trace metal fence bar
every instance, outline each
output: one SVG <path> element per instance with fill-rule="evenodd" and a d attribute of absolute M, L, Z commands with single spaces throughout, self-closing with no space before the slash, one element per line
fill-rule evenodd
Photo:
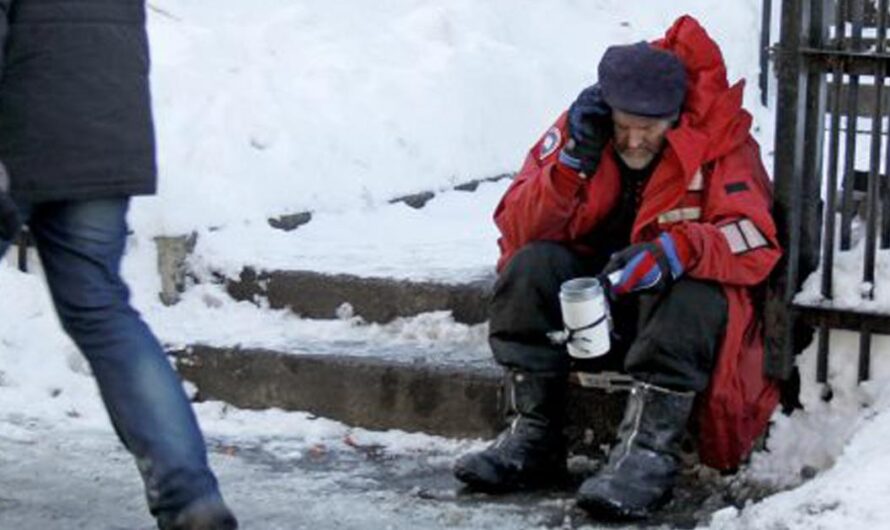
<path fill-rule="evenodd" d="M 816 379 L 818 383 L 826 383 L 828 379 L 829 349 L 829 343 L 831 328 L 825 323 L 821 323 L 819 327 L 817 356 L 816 375 Z"/>
<path fill-rule="evenodd" d="M 801 198 L 800 219 L 801 223 L 796 229 L 795 234 L 799 247 L 797 276 L 795 280 L 798 287 L 804 278 L 816 269 L 820 261 L 821 236 L 823 217 L 821 194 L 822 188 L 826 109 L 827 81 L 823 71 L 818 70 L 805 63 L 805 84 L 804 125 L 802 143 L 803 160 L 796 177 L 800 179 L 799 193 Z M 806 43 L 824 50 L 828 45 L 829 35 L 828 27 L 830 15 L 827 0 L 804 1 L 803 5 L 809 5 L 810 10 L 806 28 Z"/>
<path fill-rule="evenodd" d="M 841 90 L 843 86 L 843 71 L 839 62 L 832 71 L 832 79 L 831 116 L 829 130 L 829 152 L 826 194 L 826 209 L 823 221 L 823 239 L 825 243 L 823 248 L 822 259 L 821 293 L 824 298 L 832 299 L 832 288 L 834 256 L 835 226 L 839 156 L 841 105 Z M 837 49 L 842 51 L 844 44 L 846 24 L 845 8 L 847 4 L 843 1 L 838 1 L 836 5 L 834 42 Z"/>
<path fill-rule="evenodd" d="M 860 329 L 859 360 L 857 381 L 860 383 L 869 379 L 870 375 L 871 340 L 871 331 L 864 326 Z"/>
<path fill-rule="evenodd" d="M 820 210 L 821 170 L 825 112 L 825 76 L 814 69 L 811 60 L 802 50 L 823 48 L 828 33 L 825 18 L 826 1 L 782 0 L 782 15 L 780 21 L 780 43 L 776 56 L 777 125 L 776 138 L 782 138 L 782 148 L 775 151 L 775 199 L 774 214 L 779 231 L 779 242 L 786 251 L 779 267 L 771 277 L 766 311 L 767 315 L 765 373 L 771 377 L 786 380 L 793 376 L 795 366 L 794 355 L 806 345 L 806 334 L 793 307 L 793 299 L 800 285 L 800 280 L 816 269 L 819 263 L 822 214 Z"/>
<path fill-rule="evenodd" d="M 760 61 L 759 84 L 762 105 L 767 107 L 768 101 L 769 67 L 769 52 L 771 32 L 771 24 L 772 0 L 763 0 L 762 5 L 761 30 L 760 51 Z"/>
<path fill-rule="evenodd" d="M 785 302 L 790 304 L 794 298 L 794 293 L 797 289 L 798 267 L 800 260 L 800 230 L 803 223 L 801 207 L 794 205 L 794 199 L 800 197 L 803 192 L 803 176 L 802 168 L 803 160 L 799 160 L 800 164 L 794 164 L 790 176 L 790 192 L 788 196 L 791 207 L 788 213 L 788 223 L 789 227 L 787 231 L 788 241 L 788 265 L 785 270 L 787 286 L 785 297 Z M 806 103 L 798 105 L 797 120 L 804 121 L 805 115 Z M 786 0 L 785 4 L 796 4 L 795 12 L 802 7 L 799 0 Z M 795 149 L 802 149 L 800 145 L 796 145 Z M 776 157 L 777 164 L 781 157 Z M 794 96 L 799 96 L 795 91 Z"/>
<path fill-rule="evenodd" d="M 883 176 L 879 171 L 879 184 L 882 206 L 880 248 L 885 249 L 890 248 L 890 186 L 887 181 L 887 175 L 890 174 L 890 135 L 888 135 L 886 141 L 884 171 Z M 879 17 L 884 19 L 885 26 L 887 15 L 887 0 L 883 0 L 882 4 L 882 13 Z M 886 36 L 885 33 L 878 44 L 883 49 L 886 45 L 885 40 Z M 883 91 L 883 79 L 880 86 L 875 88 Z M 881 112 L 882 121 L 885 113 Z"/>
<path fill-rule="evenodd" d="M 787 379 L 793 371 L 795 350 L 794 337 L 795 316 L 791 308 L 792 292 L 797 285 L 789 283 L 789 279 L 795 277 L 797 265 L 792 255 L 791 236 L 793 189 L 794 175 L 802 162 L 800 143 L 802 116 L 801 110 L 805 104 L 802 97 L 802 59 L 797 51 L 803 41 L 803 27 L 806 10 L 799 0 L 781 0 L 781 9 L 779 43 L 776 55 L 777 91 L 776 124 L 775 137 L 786 139 L 785 149 L 775 149 L 774 168 L 774 190 L 775 196 L 774 213 L 778 230 L 777 235 L 780 243 L 786 251 L 779 268 L 771 275 L 766 308 L 766 343 L 764 365 L 766 374 L 776 379 Z"/>
<path fill-rule="evenodd" d="M 885 139 L 886 144 L 885 151 L 886 162 L 884 163 L 885 173 L 879 173 L 878 177 L 879 181 L 879 195 L 881 203 L 881 213 L 880 248 L 885 249 L 890 248 L 890 187 L 888 187 L 886 172 L 890 166 L 890 134 Z M 883 120 L 883 114 L 881 119 Z"/>
<path fill-rule="evenodd" d="M 882 103 L 885 67 L 881 66 L 874 69 L 876 101 L 872 116 L 870 167 L 868 183 L 866 241 L 863 274 L 863 280 L 869 287 L 865 295 L 867 299 L 873 299 L 874 291 L 874 273 L 876 254 L 877 232 L 877 209 L 879 186 L 879 167 L 881 159 Z M 885 50 L 887 11 L 887 0 L 879 0 L 878 21 L 876 35 L 876 54 L 883 54 Z"/>
<path fill-rule="evenodd" d="M 841 97 L 844 78 L 842 64 L 838 61 L 832 72 L 831 119 L 829 129 L 829 154 L 826 196 L 827 206 L 823 221 L 823 236 L 825 243 L 823 248 L 822 261 L 821 294 L 825 298 L 830 300 L 833 296 L 834 248 L 838 177 L 841 106 Z M 818 383 L 827 383 L 828 376 L 830 329 L 827 324 L 823 323 L 819 326 L 817 354 L 816 379 Z M 840 51 L 844 49 L 846 30 L 846 3 L 839 0 L 836 4 L 835 19 L 835 48 Z M 848 113 L 850 108 L 848 100 Z"/>
<path fill-rule="evenodd" d="M 790 356 L 802 346 L 795 343 L 797 324 L 808 324 L 819 329 L 815 377 L 819 383 L 827 383 L 830 370 L 830 335 L 835 328 L 859 332 L 858 382 L 869 379 L 873 333 L 890 334 L 890 313 L 884 311 L 796 305 L 792 302 L 802 279 L 819 263 L 822 269 L 820 290 L 824 299 L 832 300 L 836 237 L 842 251 L 852 247 L 852 226 L 861 200 L 865 203 L 862 282 L 869 287 L 862 297 L 874 299 L 877 248 L 890 248 L 890 122 L 885 128 L 884 121 L 890 111 L 890 91 L 884 86 L 890 74 L 890 45 L 887 41 L 890 0 L 782 0 L 782 37 L 777 58 L 778 83 L 777 138 L 782 138 L 782 149 L 776 149 L 776 220 L 781 232 L 780 241 L 787 250 L 781 277 L 771 284 L 780 287 L 781 299 L 789 311 L 773 310 L 778 328 L 767 334 L 772 351 L 768 366 L 786 368 Z M 868 169 L 857 166 L 857 139 L 858 134 L 870 134 Z M 869 130 L 859 131 L 858 115 L 871 118 Z M 831 77 L 829 113 L 825 114 L 826 80 Z M 836 27 L 830 42 L 828 30 L 831 23 Z M 820 198 L 825 196 L 824 212 L 820 212 Z M 779 344 L 786 354 L 775 355 Z M 834 14 L 831 21 L 825 20 L 828 13 Z M 829 142 L 823 152 L 822 140 Z"/>
<path fill-rule="evenodd" d="M 835 216 L 837 209 L 837 182 L 840 137 L 841 115 L 841 91 L 843 75 L 840 68 L 836 68 L 833 73 L 834 81 L 832 88 L 833 95 L 831 103 L 831 123 L 829 127 L 828 150 L 828 180 L 825 199 L 826 205 L 824 228 L 825 247 L 822 253 L 822 296 L 828 299 L 832 299 L 832 281 L 834 266 L 834 238 Z"/>
<path fill-rule="evenodd" d="M 850 74 L 847 92 L 845 135 L 845 157 L 843 173 L 843 180 L 840 239 L 840 250 L 845 251 L 850 249 L 852 245 L 852 223 L 854 215 L 855 164 L 858 109 L 859 76 L 855 74 Z M 862 47 L 862 40 L 864 9 L 864 0 L 850 0 L 850 13 L 852 22 L 851 37 L 851 50 L 860 51 Z"/>
<path fill-rule="evenodd" d="M 846 72 L 859 75 L 874 75 L 876 70 L 881 71 L 886 76 L 890 67 L 890 54 L 883 52 L 879 53 L 862 51 L 860 52 L 829 50 L 810 47 L 802 47 L 799 51 L 804 56 L 811 67 L 823 70 L 830 69 L 836 62 L 841 61 Z"/>
<path fill-rule="evenodd" d="M 881 216 L 881 249 L 890 248 L 890 182 L 886 179 L 890 178 L 890 134 L 888 134 L 884 148 L 884 173 L 881 179 L 881 199 L 882 203 Z"/>
<path fill-rule="evenodd" d="M 885 67 L 875 67 L 875 85 L 876 101 L 872 116 L 872 130 L 869 177 L 868 184 L 866 242 L 863 280 L 869 285 L 868 298 L 873 298 L 874 292 L 874 280 L 875 252 L 877 221 L 877 203 L 880 184 L 881 142 L 880 136 L 883 126 L 882 98 L 885 73 Z M 864 326 L 860 329 L 860 337 L 857 381 L 861 382 L 869 378 L 871 349 L 871 331 Z M 876 39 L 876 54 L 883 54 L 886 46 L 886 33 L 888 0 L 879 0 L 878 5 Z"/>

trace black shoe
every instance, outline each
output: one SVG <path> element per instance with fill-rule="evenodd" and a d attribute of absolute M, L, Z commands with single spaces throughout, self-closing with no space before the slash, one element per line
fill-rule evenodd
<path fill-rule="evenodd" d="M 238 523 L 235 517 L 218 495 L 211 495 L 192 502 L 172 518 L 159 518 L 158 525 L 160 530 L 237 530 Z"/>
<path fill-rule="evenodd" d="M 636 383 L 630 395 L 624 419 L 619 427 L 619 441 L 611 450 L 608 461 L 602 470 L 582 484 L 577 494 L 578 505 L 594 516 L 606 519 L 630 519 L 645 518 L 669 501 L 680 466 L 680 447 L 694 401 L 694 392 L 679 392 L 647 384 Z"/>
<path fill-rule="evenodd" d="M 509 410 L 514 417 L 509 428 L 501 433 L 493 443 L 485 450 L 464 455 L 455 462 L 454 471 L 455 477 L 474 490 L 496 493 L 533 489 L 555 485 L 566 477 L 566 443 L 562 431 L 564 424 L 567 380 L 564 375 L 534 374 L 513 372 L 508 379 Z"/>

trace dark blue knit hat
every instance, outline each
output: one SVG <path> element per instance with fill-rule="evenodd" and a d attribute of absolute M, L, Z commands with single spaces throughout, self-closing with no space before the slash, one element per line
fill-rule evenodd
<path fill-rule="evenodd" d="M 607 49 L 599 65 L 598 72 L 602 95 L 607 104 L 613 108 L 632 114 L 650 117 L 668 117 L 680 112 L 685 95 L 687 82 L 685 67 L 676 55 L 668 51 L 656 48 L 644 41 L 630 45 L 612 46 Z"/>

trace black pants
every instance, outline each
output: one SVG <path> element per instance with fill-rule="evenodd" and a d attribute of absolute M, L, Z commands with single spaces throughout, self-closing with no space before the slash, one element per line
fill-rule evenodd
<path fill-rule="evenodd" d="M 560 244 L 549 242 L 535 242 L 524 247 L 513 257 L 496 282 L 490 306 L 490 344 L 496 361 L 507 368 L 536 373 L 566 373 L 571 369 L 594 371 L 609 369 L 625 371 L 637 380 L 681 391 L 703 391 L 707 386 L 726 323 L 727 302 L 720 286 L 716 283 L 682 278 L 661 292 L 625 295 L 610 306 L 614 325 L 612 350 L 603 357 L 582 361 L 571 359 L 564 346 L 553 345 L 546 333 L 563 329 L 558 293 L 562 282 L 576 277 L 596 275 L 600 270 L 590 270 L 598 260 L 579 256 Z"/>

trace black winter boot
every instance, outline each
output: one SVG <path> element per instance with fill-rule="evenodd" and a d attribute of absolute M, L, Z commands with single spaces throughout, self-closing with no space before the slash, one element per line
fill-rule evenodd
<path fill-rule="evenodd" d="M 611 519 L 644 518 L 669 500 L 680 465 L 680 448 L 694 401 L 694 392 L 679 392 L 648 384 L 636 383 L 629 397 L 625 416 L 619 428 L 619 441 L 611 450 L 608 461 L 602 470 L 582 484 L 577 495 L 578 505 L 595 516 Z"/>
<path fill-rule="evenodd" d="M 455 462 L 454 471 L 455 477 L 475 490 L 489 492 L 506 492 L 533 489 L 552 485 L 565 478 L 567 453 L 564 433 L 567 378 L 564 374 L 559 375 L 512 372 L 508 376 L 507 386 L 509 411 L 513 416 L 510 426 L 485 450 L 464 455 Z"/>
<path fill-rule="evenodd" d="M 211 495 L 195 500 L 173 517 L 159 517 L 158 526 L 160 530 L 237 530 L 238 523 L 235 517 L 225 504 L 219 495 Z"/>

